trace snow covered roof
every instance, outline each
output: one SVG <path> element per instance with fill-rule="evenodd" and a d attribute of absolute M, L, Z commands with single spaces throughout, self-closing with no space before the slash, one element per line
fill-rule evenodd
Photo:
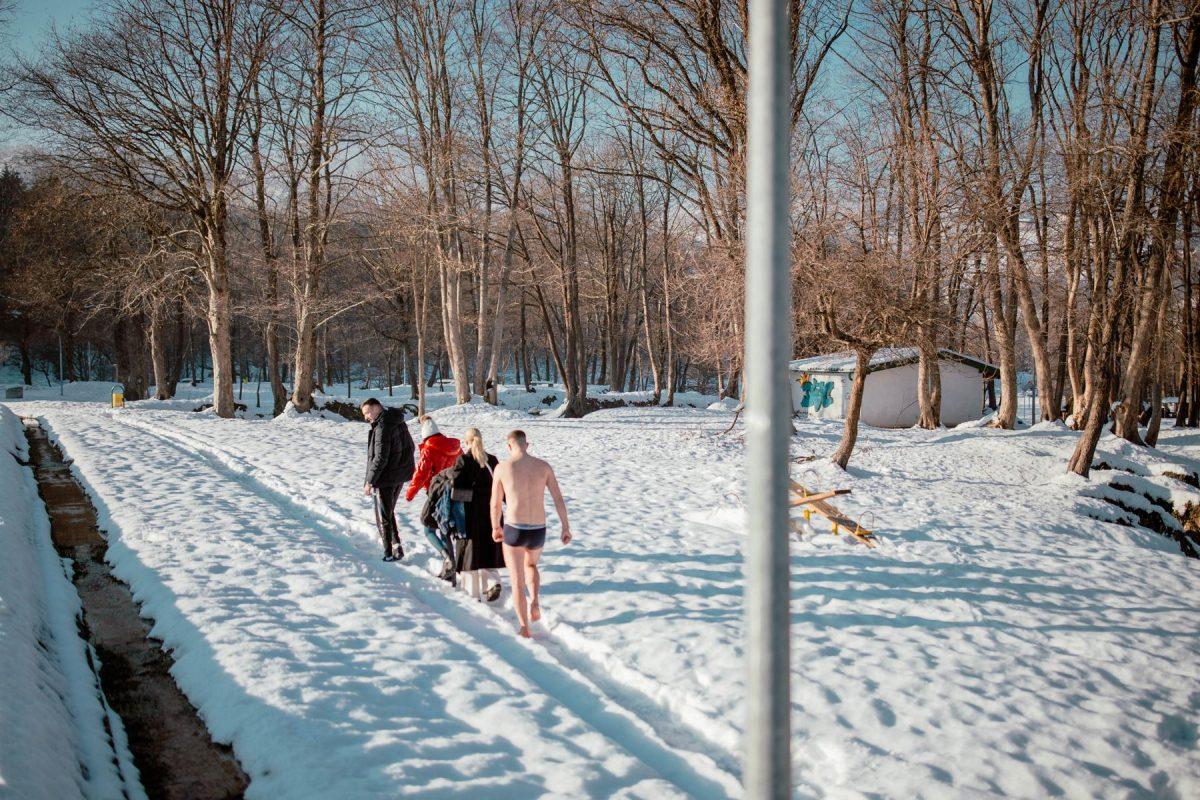
<path fill-rule="evenodd" d="M 789 369 L 794 372 L 841 373 L 853 374 L 855 367 L 856 359 L 854 351 L 843 351 L 794 360 L 789 363 Z M 895 347 L 879 349 L 872 357 L 868 366 L 868 373 L 914 363 L 919 360 L 919 350 L 915 347 Z M 991 364 L 943 347 L 939 352 L 939 358 L 960 362 L 979 370 L 985 378 L 998 376 L 998 368 Z"/>

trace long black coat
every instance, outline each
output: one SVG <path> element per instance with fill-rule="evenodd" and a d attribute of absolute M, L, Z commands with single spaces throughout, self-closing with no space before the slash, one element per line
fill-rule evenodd
<path fill-rule="evenodd" d="M 366 482 L 375 488 L 400 486 L 412 478 L 414 471 L 414 442 L 405 422 L 402 409 L 388 408 L 372 423 L 368 439 Z"/>
<path fill-rule="evenodd" d="M 498 569 L 504 566 L 502 543 L 493 541 L 491 535 L 490 502 L 491 498 L 492 472 L 482 466 L 469 454 L 463 454 L 453 467 L 456 475 L 453 485 L 456 489 L 473 489 L 472 501 L 465 503 L 467 536 L 456 548 L 457 561 L 456 568 L 459 572 L 483 569 Z M 498 460 L 489 453 L 486 460 L 493 471 L 498 464 Z"/>

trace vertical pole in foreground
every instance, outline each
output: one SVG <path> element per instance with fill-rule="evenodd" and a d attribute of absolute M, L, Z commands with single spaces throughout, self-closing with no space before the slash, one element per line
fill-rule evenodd
<path fill-rule="evenodd" d="M 790 796 L 791 761 L 790 756 L 788 498 L 788 449 L 790 437 L 791 397 L 786 365 L 791 351 L 789 156 L 792 81 L 787 0 L 751 0 L 749 19 L 749 60 L 747 181 L 745 366 L 749 537 L 745 569 L 748 710 L 744 778 L 746 798 L 783 800 Z"/>

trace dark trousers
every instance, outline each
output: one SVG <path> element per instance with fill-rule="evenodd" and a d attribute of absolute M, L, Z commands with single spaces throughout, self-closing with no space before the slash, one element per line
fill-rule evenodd
<path fill-rule="evenodd" d="M 398 528 L 395 513 L 396 505 L 401 493 L 402 485 L 377 487 L 374 493 L 374 507 L 377 526 L 383 545 L 385 556 L 391 556 L 400 544 Z"/>

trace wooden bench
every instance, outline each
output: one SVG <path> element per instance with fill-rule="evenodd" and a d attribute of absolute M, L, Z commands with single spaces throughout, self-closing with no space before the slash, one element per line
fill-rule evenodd
<path fill-rule="evenodd" d="M 876 538 L 873 532 L 863 527 L 856 521 L 845 515 L 828 502 L 829 498 L 849 494 L 849 488 L 815 493 L 809 491 L 803 486 L 795 482 L 791 482 L 791 496 L 790 507 L 795 508 L 802 508 L 804 522 L 810 521 L 812 512 L 815 511 L 831 522 L 833 534 L 838 535 L 844 530 L 869 547 L 876 547 Z M 799 520 L 792 519 L 792 528 L 795 533 L 800 534 Z"/>

